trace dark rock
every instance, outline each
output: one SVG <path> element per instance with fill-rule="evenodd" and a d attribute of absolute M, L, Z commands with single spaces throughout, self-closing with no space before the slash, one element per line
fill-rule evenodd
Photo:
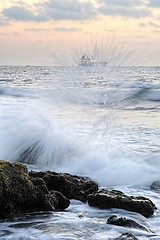
<path fill-rule="evenodd" d="M 129 233 L 125 233 L 123 234 L 119 237 L 114 239 L 115 240 L 138 240 L 135 236 Z"/>
<path fill-rule="evenodd" d="M 63 210 L 69 207 L 70 203 L 69 199 L 67 198 L 61 193 L 57 191 L 52 191 L 54 190 L 50 191 L 50 194 L 54 202 L 55 209 L 58 210 Z"/>
<path fill-rule="evenodd" d="M 59 173 L 49 171 L 43 172 L 36 172 L 32 171 L 28 174 L 33 178 L 41 178 L 44 180 L 49 191 L 52 190 L 60 192 L 65 196 L 70 199 L 75 199 L 79 200 L 83 202 L 87 201 L 87 195 L 95 192 L 98 190 L 98 186 L 95 182 L 90 180 L 89 178 L 81 177 L 78 176 L 65 173 L 57 174 Z"/>
<path fill-rule="evenodd" d="M 147 227 L 142 225 L 135 221 L 131 219 L 126 219 L 128 218 L 122 217 L 118 218 L 116 215 L 112 215 L 112 216 L 108 218 L 107 223 L 108 224 L 110 224 L 120 226 L 133 228 L 137 228 L 147 232 L 151 233 L 151 232 Z"/>
<path fill-rule="evenodd" d="M 160 191 L 160 181 L 156 181 L 152 183 L 151 188 L 153 190 Z"/>
<path fill-rule="evenodd" d="M 95 182 L 90 180 L 90 178 L 86 177 L 81 177 L 76 175 L 72 175 L 67 173 L 63 173 L 63 175 L 68 181 L 73 183 L 74 184 L 75 184 L 73 189 L 72 190 L 72 198 L 75 199 L 82 201 L 82 202 L 86 202 L 87 200 L 87 196 L 90 194 L 98 191 L 98 184 Z"/>
<path fill-rule="evenodd" d="M 32 183 L 36 186 L 34 187 L 37 187 L 42 190 L 45 194 L 48 194 L 49 192 L 45 182 L 42 178 L 35 178 L 31 179 Z"/>
<path fill-rule="evenodd" d="M 91 194 L 88 195 L 88 201 L 89 205 L 93 207 L 97 207 L 101 209 L 118 208 L 123 209 L 134 212 L 137 212 L 141 214 L 146 217 L 151 217 L 149 216 L 153 215 L 154 211 L 156 208 L 152 201 L 149 199 L 141 196 L 137 197 L 125 195 L 123 192 L 115 190 L 110 191 L 108 190 L 101 190 L 101 191 Z"/>
<path fill-rule="evenodd" d="M 59 173 L 49 171 L 41 172 L 36 172 L 32 171 L 29 173 L 30 177 L 35 178 L 35 179 L 40 177 L 41 178 L 43 179 L 49 191 L 54 190 L 52 191 L 57 191 L 61 193 L 66 197 L 71 199 L 72 197 L 72 193 L 76 187 L 77 186 L 73 183 L 67 180 L 62 174 L 57 174 Z"/>
<path fill-rule="evenodd" d="M 49 172 L 48 172 L 44 174 L 43 180 L 44 180 L 46 184 L 48 189 L 51 190 L 59 191 L 60 192 L 64 195 L 69 198 L 71 198 L 72 190 L 74 188 L 74 184 L 73 184 L 70 182 L 64 177 L 60 174 L 53 173 Z"/>
<path fill-rule="evenodd" d="M 25 166 L 20 163 L 12 163 L 4 161 L 0 161 L 0 217 L 1 219 L 14 216 L 20 213 L 30 212 L 37 211 L 55 211 L 55 208 L 63 208 L 63 204 L 60 202 L 62 201 L 58 194 L 56 194 L 53 199 L 53 194 L 49 192 L 45 182 L 42 178 L 39 177 L 35 179 L 31 178 L 28 174 L 28 170 Z M 64 204 L 64 206 L 68 206 L 67 200 Z M 57 201 L 55 205 L 55 197 L 57 197 Z"/>

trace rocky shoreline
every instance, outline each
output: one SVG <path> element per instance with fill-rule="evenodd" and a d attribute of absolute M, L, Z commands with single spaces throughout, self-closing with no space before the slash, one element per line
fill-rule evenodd
<path fill-rule="evenodd" d="M 150 199 L 140 196 L 135 197 L 126 195 L 122 192 L 118 190 L 113 190 L 111 191 L 106 189 L 100 190 L 97 183 L 86 177 L 82 177 L 65 173 L 58 173 L 49 171 L 39 172 L 31 171 L 29 172 L 26 166 L 20 163 L 16 162 L 13 163 L 1 160 L 0 163 L 0 219 L 3 220 L 11 218 L 27 212 L 48 211 L 53 211 L 64 210 L 70 206 L 70 199 L 75 199 L 84 202 L 88 202 L 89 206 L 102 209 L 117 208 L 139 213 L 147 218 L 151 217 L 156 209 L 155 204 Z M 135 221 L 123 218 L 118 218 L 115 215 L 107 220 L 107 224 L 111 224 L 119 226 L 137 228 L 148 231 L 151 231 L 146 227 L 141 225 Z M 129 233 L 126 233 L 115 239 L 137 239 L 136 237 Z"/>

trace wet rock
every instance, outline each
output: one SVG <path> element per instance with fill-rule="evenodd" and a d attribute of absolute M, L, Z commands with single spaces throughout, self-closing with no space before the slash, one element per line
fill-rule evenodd
<path fill-rule="evenodd" d="M 49 171 L 39 172 L 31 171 L 29 174 L 29 176 L 35 179 L 38 178 L 42 178 L 44 181 L 49 191 L 54 190 L 52 191 L 57 191 L 61 193 L 66 197 L 71 199 L 72 197 L 72 193 L 76 187 L 76 184 L 72 183 L 72 182 L 67 180 L 62 174 L 57 174 L 59 173 Z"/>
<path fill-rule="evenodd" d="M 79 200 L 83 202 L 86 202 L 87 200 L 87 196 L 90 194 L 98 191 L 98 184 L 95 182 L 90 180 L 90 178 L 86 177 L 81 177 L 76 175 L 72 175 L 67 173 L 63 173 L 63 175 L 68 181 L 73 183 L 74 184 L 74 188 L 72 190 L 72 198 L 75 199 Z"/>
<path fill-rule="evenodd" d="M 125 233 L 123 234 L 119 237 L 114 239 L 115 240 L 138 240 L 135 236 L 129 233 Z"/>
<path fill-rule="evenodd" d="M 112 215 L 112 216 L 108 218 L 107 223 L 108 224 L 110 224 L 120 226 L 132 228 L 137 228 L 147 232 L 151 233 L 151 232 L 147 227 L 142 225 L 135 221 L 131 219 L 128 219 L 124 217 L 119 217 L 119 219 L 116 215 Z"/>
<path fill-rule="evenodd" d="M 69 207 L 70 203 L 69 199 L 67 198 L 61 193 L 57 191 L 52 191 L 54 190 L 50 191 L 50 194 L 54 202 L 55 209 L 58 210 L 63 210 Z"/>
<path fill-rule="evenodd" d="M 160 191 L 160 181 L 156 181 L 152 183 L 151 188 L 153 190 Z"/>
<path fill-rule="evenodd" d="M 14 216 L 20 213 L 30 212 L 37 211 L 54 211 L 58 207 L 62 208 L 62 202 L 61 198 L 57 194 L 53 196 L 49 191 L 44 180 L 39 177 L 35 179 L 31 178 L 28 173 L 28 169 L 20 163 L 12 163 L 5 161 L 0 161 L 0 217 L 1 219 Z M 64 202 L 64 206 L 68 206 L 68 202 Z M 56 196 L 57 198 L 55 202 Z"/>
<path fill-rule="evenodd" d="M 36 187 L 42 190 L 44 192 L 42 193 L 48 194 L 49 192 L 45 182 L 42 178 L 32 178 L 34 179 L 30 179 L 35 186 Z"/>
<path fill-rule="evenodd" d="M 146 217 L 151 217 L 149 216 L 153 215 L 154 211 L 156 208 L 152 201 L 149 199 L 141 196 L 137 197 L 125 195 L 123 192 L 116 190 L 108 191 L 110 190 L 102 190 L 98 192 L 91 194 L 88 195 L 88 201 L 89 205 L 93 207 L 97 207 L 101 209 L 117 208 L 139 213 Z"/>
<path fill-rule="evenodd" d="M 36 172 L 32 171 L 28 174 L 33 178 L 41 178 L 44 180 L 49 191 L 52 190 L 60 192 L 66 197 L 70 199 L 74 199 L 79 200 L 83 202 L 87 201 L 87 195 L 95 192 L 98 190 L 98 186 L 95 182 L 90 180 L 89 178 L 81 177 L 78 176 L 65 173 L 57 174 L 59 173 L 49 171 L 43 172 Z"/>

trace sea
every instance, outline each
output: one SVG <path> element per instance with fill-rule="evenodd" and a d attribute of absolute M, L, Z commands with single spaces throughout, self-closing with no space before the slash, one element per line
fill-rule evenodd
<path fill-rule="evenodd" d="M 42 171 L 49 170 L 64 173 L 69 173 L 88 177 L 97 182 L 100 189 L 115 189 L 120 190 L 129 195 L 147 197 L 153 201 L 157 208 L 153 216 L 148 219 L 139 214 L 120 209 L 101 210 L 90 206 L 77 200 L 71 200 L 70 206 L 64 211 L 28 213 L 10 220 L 0 221 L 0 239 L 25 240 L 61 240 L 111 240 L 126 232 L 134 235 L 140 240 L 160 240 L 160 191 L 151 190 L 150 186 L 155 181 L 160 180 L 160 67 L 116 66 L 97 67 L 69 66 L 30 66 L 0 66 L 0 159 L 12 162 L 16 161 L 21 162 L 27 166 L 29 170 Z M 107 219 L 112 215 L 129 218 L 147 227 L 150 232 L 134 228 L 122 227 L 107 224 Z M 23 154 L 29 148 L 29 154 L 24 159 Z"/>

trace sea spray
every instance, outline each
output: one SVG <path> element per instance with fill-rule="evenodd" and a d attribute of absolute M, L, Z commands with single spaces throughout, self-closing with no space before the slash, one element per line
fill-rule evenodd
<path fill-rule="evenodd" d="M 5 107 L 6 113 L 3 113 L 3 119 L 1 119 L 1 133 L 0 144 L 1 159 L 12 161 L 20 161 L 24 163 L 33 164 L 41 166 L 45 166 L 49 167 L 52 165 L 63 165 L 63 163 L 66 159 L 71 159 L 74 154 L 75 148 L 76 150 L 76 145 L 74 141 L 72 143 L 72 132 L 67 130 L 67 123 L 65 124 L 60 123 L 60 120 L 55 126 L 53 121 L 45 116 L 44 112 L 31 107 L 25 107 L 24 104 L 22 109 L 21 104 L 17 104 L 17 108 L 13 110 L 9 105 Z"/>
<path fill-rule="evenodd" d="M 77 174 L 89 176 L 97 181 L 102 185 L 123 185 L 148 184 L 153 180 L 158 178 L 157 173 L 157 165 L 152 167 L 148 161 L 150 149 L 140 151 L 131 147 L 134 137 L 134 148 L 143 142 L 137 138 L 143 136 L 140 128 L 128 130 L 130 122 L 125 123 L 125 119 L 129 119 L 130 113 L 127 110 L 143 100 L 145 92 L 141 93 L 141 88 L 129 88 L 132 84 L 131 79 L 127 79 L 127 83 L 122 80 L 126 78 L 125 71 L 126 68 L 115 68 L 115 72 L 110 75 L 108 69 L 80 69 L 77 67 L 68 67 L 48 68 L 34 69 L 34 74 L 38 76 L 41 69 L 44 80 L 41 87 L 33 82 L 34 89 L 26 88 L 27 83 L 23 81 L 24 87 L 18 88 L 19 96 L 15 95 L 17 88 L 11 86 L 9 89 L 10 93 L 9 97 L 4 96 L 1 106 L 1 128 L 0 147 L 1 159 L 12 161 L 20 161 L 27 164 L 31 164 L 42 169 L 51 169 L 59 171 L 68 171 Z M 130 118 L 132 125 L 136 119 Z M 126 69 L 130 72 L 133 69 Z M 148 155 L 144 154 L 147 150 Z M 135 96 L 138 92 L 138 98 Z"/>
<path fill-rule="evenodd" d="M 159 102 L 150 100 L 153 96 L 158 95 L 159 87 L 158 69 L 143 68 L 139 67 L 116 68 L 108 75 L 108 69 L 98 70 L 72 68 L 40 67 L 16 67 L 12 68 L 8 67 L 8 77 L 12 71 L 14 81 L 7 82 L 7 77 L 0 90 L 0 158 L 11 161 L 24 161 L 31 170 L 51 170 L 59 172 L 67 172 L 90 177 L 98 182 L 100 188 L 118 189 L 129 195 L 149 197 L 156 205 L 157 209 L 152 218 L 147 219 L 138 214 L 119 209 L 99 210 L 77 201 L 71 201 L 71 206 L 65 212 L 28 214 L 9 222 L 0 222 L 0 239 L 7 239 L 95 239 L 116 238 L 129 230 L 125 228 L 107 226 L 106 222 L 107 218 L 113 215 L 135 219 L 148 227 L 154 232 L 155 236 L 136 229 L 129 229 L 131 233 L 141 240 L 160 239 L 159 232 L 159 225 L 160 217 L 159 213 L 160 205 L 159 193 L 149 189 L 149 187 L 153 180 L 159 180 L 159 146 L 160 141 L 159 116 Z M 4 68 L 1 68 L 0 75 L 4 79 Z M 28 153 L 29 159 L 24 157 L 28 149 Z M 149 85 L 147 92 L 142 90 Z M 26 81 L 20 77 L 22 72 Z M 31 81 L 26 80 L 31 77 Z"/>

